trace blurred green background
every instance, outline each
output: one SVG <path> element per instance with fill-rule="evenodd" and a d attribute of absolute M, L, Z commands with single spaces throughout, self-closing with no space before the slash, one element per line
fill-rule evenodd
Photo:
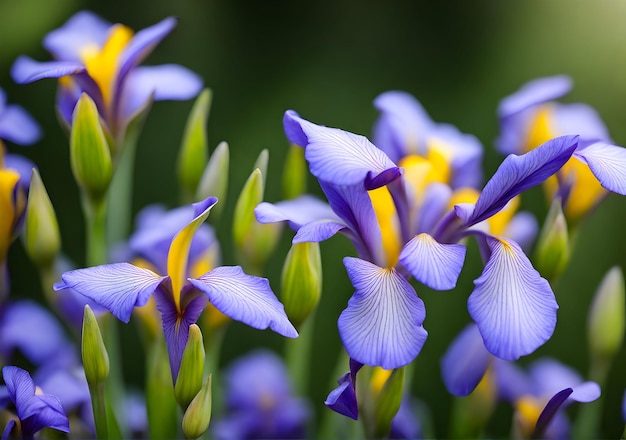
<path fill-rule="evenodd" d="M 13 61 L 21 52 L 41 61 L 50 59 L 40 44 L 44 34 L 64 23 L 76 10 L 90 9 L 109 21 L 125 23 L 137 31 L 173 14 L 181 19 L 176 29 L 147 60 L 147 64 L 179 63 L 199 73 L 214 93 L 208 128 L 211 150 L 224 139 L 231 147 L 230 189 L 225 215 L 218 227 L 226 264 L 234 264 L 229 221 L 236 197 L 262 148 L 270 151 L 266 200 L 280 200 L 280 178 L 287 145 L 282 129 L 282 113 L 292 108 L 311 121 L 369 136 L 377 114 L 371 103 L 378 94 L 393 89 L 409 91 L 421 102 L 435 121 L 451 123 L 481 139 L 486 150 L 485 175 L 490 176 L 502 159 L 492 147 L 499 130 L 495 112 L 499 101 L 531 78 L 566 73 L 574 79 L 574 90 L 563 101 L 588 103 L 598 110 L 617 144 L 626 145 L 626 3 L 614 1 L 436 2 L 362 2 L 345 0 L 309 2 L 264 1 L 118 0 L 105 2 L 66 0 L 0 0 L 0 85 L 7 91 L 9 102 L 23 105 L 43 127 L 44 138 L 31 148 L 10 148 L 35 160 L 57 211 L 63 238 L 63 251 L 80 266 L 84 260 L 83 226 L 77 190 L 69 166 L 68 142 L 54 115 L 55 82 L 51 80 L 24 86 L 15 85 L 8 74 Z M 615 264 L 626 268 L 626 200 L 612 194 L 584 225 L 571 265 L 554 289 L 561 309 L 554 338 L 521 363 L 548 354 L 587 374 L 586 315 L 593 292 L 607 270 Z M 439 359 L 452 339 L 469 321 L 465 302 L 482 267 L 476 252 L 472 254 L 455 291 L 439 293 L 418 288 L 428 310 L 425 326 L 431 335 L 415 364 L 414 395 L 425 401 L 434 415 L 437 436 L 445 435 L 451 401 L 440 380 Z M 134 202 L 135 212 L 150 203 L 159 202 L 174 208 L 178 203 L 179 193 L 173 165 L 191 102 L 160 102 L 153 107 L 140 140 L 136 167 Z M 340 345 L 335 323 L 352 292 L 340 259 L 354 252 L 342 236 L 322 244 L 325 289 L 317 316 L 311 394 L 316 411 L 324 411 L 322 402 L 330 390 Z M 626 384 L 626 356 L 623 349 L 610 374 L 610 386 L 604 390 L 603 436 L 615 438 L 622 434 L 621 400 Z M 259 344 L 281 349 L 282 342 L 276 335 L 235 324 L 230 327 L 224 347 L 223 364 Z M 38 283 L 19 243 L 12 246 L 9 263 L 16 295 L 37 296 Z M 291 236 L 288 232 L 269 264 L 267 275 L 276 289 Z M 141 359 L 133 354 L 133 332 L 125 331 L 129 380 L 141 383 Z M 546 211 L 539 189 L 524 199 L 525 207 L 542 219 Z M 509 413 L 493 426 L 493 436 L 508 436 Z M 314 179 L 309 180 L 311 192 L 320 194 Z"/>

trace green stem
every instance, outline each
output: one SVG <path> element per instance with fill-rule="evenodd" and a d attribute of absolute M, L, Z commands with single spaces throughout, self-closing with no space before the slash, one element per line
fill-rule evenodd
<path fill-rule="evenodd" d="M 308 391 L 308 384 L 311 361 L 311 354 L 313 338 L 314 314 L 311 314 L 304 322 L 299 330 L 299 334 L 298 338 L 290 339 L 285 339 L 285 356 L 287 368 L 296 394 L 302 396 L 307 395 Z"/>
<path fill-rule="evenodd" d="M 88 267 L 104 264 L 108 261 L 107 250 L 106 227 L 106 204 L 105 200 L 97 200 L 91 199 L 84 195 L 83 198 L 83 209 L 85 214 L 87 241 L 86 258 Z"/>
<path fill-rule="evenodd" d="M 105 388 L 106 397 L 110 405 L 108 406 L 111 422 L 114 421 L 117 426 L 117 430 L 124 430 L 125 422 L 122 405 L 124 394 L 121 355 L 121 351 L 119 342 L 118 321 L 111 315 L 107 313 L 102 315 L 97 321 L 101 329 L 103 340 L 106 347 L 109 358 L 110 369 Z M 122 422 L 121 427 L 118 423 L 118 420 Z"/>
<path fill-rule="evenodd" d="M 95 384 L 89 384 L 89 388 L 93 411 L 97 439 L 108 439 L 107 419 L 104 387 L 104 383 L 99 383 Z"/>

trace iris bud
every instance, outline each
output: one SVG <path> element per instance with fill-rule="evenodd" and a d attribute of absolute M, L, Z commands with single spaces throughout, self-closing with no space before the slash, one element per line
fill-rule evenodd
<path fill-rule="evenodd" d="M 37 170 L 33 168 L 31 179 L 25 217 L 25 247 L 28 254 L 32 261 L 38 266 L 42 268 L 47 268 L 51 266 L 60 249 L 60 234 L 57 220 L 55 212 L 45 187 Z"/>
<path fill-rule="evenodd" d="M 282 272 L 281 300 L 284 305 L 287 315 L 296 328 L 300 328 L 302 324 L 318 305 L 322 288 L 322 267 L 319 243 L 313 242 L 294 243 L 285 260 Z"/>
<path fill-rule="evenodd" d="M 209 375 L 203 386 L 188 406 L 184 414 L 182 422 L 182 429 L 184 434 L 187 438 L 194 439 L 200 437 L 208 428 L 210 422 L 212 402 L 211 389 L 212 376 Z"/>
<path fill-rule="evenodd" d="M 229 147 L 227 143 L 222 141 L 213 152 L 206 166 L 196 189 L 195 200 L 203 200 L 212 195 L 218 198 L 220 201 L 212 210 L 212 214 L 208 220 L 215 221 L 220 215 L 224 208 L 228 186 L 229 166 Z"/>
<path fill-rule="evenodd" d="M 175 393 L 177 401 L 182 408 L 186 408 L 200 389 L 202 385 L 205 359 L 205 354 L 202 334 L 200 328 L 195 323 L 189 326 L 189 334 L 186 346 L 182 357 L 181 364 L 175 385 Z"/>
<path fill-rule="evenodd" d="M 552 203 L 551 207 L 544 224 L 538 241 L 535 262 L 537 270 L 546 278 L 553 281 L 565 270 L 569 261 L 571 253 L 570 242 L 567 224 L 563 210 L 560 198 L 555 198 Z"/>
<path fill-rule="evenodd" d="M 212 93 L 210 89 L 204 89 L 197 98 L 188 117 L 178 158 L 178 178 L 182 188 L 190 194 L 194 194 L 202 175 L 207 159 L 208 144 L 206 128 L 212 97 Z"/>
<path fill-rule="evenodd" d="M 95 103 L 89 96 L 83 93 L 77 104 L 73 115 L 70 142 L 70 153 L 71 165 L 74 176 L 79 185 L 94 202 L 102 200 L 109 187 L 113 174 L 111 154 Z"/>
<path fill-rule="evenodd" d="M 592 356 L 598 360 L 610 360 L 619 350 L 623 341 L 625 325 L 625 290 L 623 273 L 619 267 L 613 267 L 607 272 L 595 293 L 588 318 L 588 339 Z"/>
<path fill-rule="evenodd" d="M 382 438 L 388 436 L 391 426 L 392 421 L 400 407 L 403 395 L 404 386 L 405 368 L 401 368 L 390 371 L 379 367 L 374 370 L 372 377 L 371 386 L 376 396 L 375 398 L 374 415 L 373 419 L 375 424 L 374 432 L 375 438 Z"/>
<path fill-rule="evenodd" d="M 91 384 L 99 384 L 104 382 L 108 376 L 109 372 L 109 359 L 95 315 L 89 306 L 85 304 L 82 331 L 82 357 L 85 374 L 87 381 Z"/>
<path fill-rule="evenodd" d="M 288 199 L 293 199 L 305 193 L 307 186 L 307 166 L 304 154 L 305 149 L 291 143 L 287 154 L 284 166 L 282 180 L 282 186 L 283 198 Z"/>

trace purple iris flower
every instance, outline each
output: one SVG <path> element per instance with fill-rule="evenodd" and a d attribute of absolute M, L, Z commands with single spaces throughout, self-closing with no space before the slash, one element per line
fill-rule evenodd
<path fill-rule="evenodd" d="M 54 286 L 58 290 L 69 288 L 93 300 L 124 322 L 128 322 L 135 307 L 144 306 L 153 294 L 160 313 L 168 350 L 173 381 L 176 382 L 182 356 L 188 337 L 189 326 L 196 322 L 208 301 L 225 315 L 258 329 L 270 328 L 280 334 L 289 337 L 297 337 L 297 332 L 286 316 L 283 306 L 276 298 L 270 287 L 267 279 L 245 274 L 239 266 L 224 266 L 215 268 L 197 277 L 188 277 L 189 252 L 194 234 L 208 216 L 211 209 L 218 200 L 214 197 L 192 205 L 196 216 L 176 234 L 169 246 L 166 275 L 161 275 L 151 270 L 128 263 L 117 263 L 70 271 L 63 274 L 61 282 Z"/>
<path fill-rule="evenodd" d="M 225 372 L 226 415 L 212 423 L 213 436 L 220 440 L 233 439 L 251 439 L 266 438 L 281 439 L 306 438 L 306 424 L 312 414 L 308 402 L 293 395 L 288 378 L 288 373 L 281 359 L 272 352 L 265 350 L 257 350 L 234 362 Z"/>
<path fill-rule="evenodd" d="M 446 352 L 441 363 L 443 380 L 449 392 L 458 396 L 466 396 L 472 392 L 485 375 L 492 375 L 498 398 L 512 403 L 520 415 L 523 427 L 529 436 L 534 429 L 540 438 L 566 438 L 569 427 L 569 422 L 561 410 L 573 402 L 590 402 L 600 397 L 600 386 L 594 382 L 585 382 L 575 371 L 553 359 L 547 358 L 539 359 L 530 364 L 525 371 L 513 362 L 499 359 L 491 355 L 486 349 L 476 324 L 472 323 L 465 327 L 454 340 Z"/>
<path fill-rule="evenodd" d="M 38 62 L 26 56 L 19 57 L 12 67 L 11 73 L 14 80 L 21 84 L 33 82 L 45 78 L 59 78 L 57 103 L 60 114 L 70 124 L 74 107 L 82 92 L 87 93 L 95 102 L 103 119 L 118 144 L 123 139 L 128 123 L 153 100 L 185 100 L 194 97 L 202 88 L 202 80 L 195 74 L 182 66 L 171 64 L 155 66 L 139 66 L 162 40 L 173 30 L 177 22 L 175 18 L 169 17 L 154 25 L 135 33 L 128 27 L 120 24 L 112 24 L 87 11 L 81 11 L 74 15 L 61 27 L 46 35 L 42 45 L 53 55 L 54 61 Z"/>
<path fill-rule="evenodd" d="M 476 236 L 486 261 L 485 268 L 468 300 L 469 313 L 477 323 L 488 350 L 496 356 L 506 359 L 515 359 L 532 352 L 550 338 L 556 323 L 557 304 L 549 284 L 533 267 L 519 245 L 511 239 L 489 233 L 487 222 L 502 210 L 516 196 L 550 177 L 569 159 L 578 146 L 578 137 L 570 136 L 557 138 L 522 156 L 509 155 L 483 188 L 475 203 L 456 203 L 450 210 L 451 195 L 448 185 L 433 184 L 416 200 L 402 169 L 366 138 L 337 129 L 320 126 L 300 118 L 294 111 L 287 111 L 284 118 L 285 131 L 290 141 L 304 147 L 311 171 L 318 179 L 331 207 L 321 208 L 323 202 L 302 198 L 273 205 L 264 203 L 256 208 L 257 219 L 262 222 L 288 221 L 298 231 L 293 241 L 321 241 L 341 231 L 351 238 L 360 256 L 343 260 L 356 291 L 339 319 L 339 330 L 342 341 L 350 357 L 361 363 L 391 369 L 407 365 L 417 356 L 426 338 L 422 325 L 425 315 L 423 303 L 407 280 L 409 276 L 436 290 L 453 289 L 463 266 L 466 249 L 461 242 L 469 235 Z M 377 219 L 370 196 L 371 191 L 387 185 L 391 209 L 385 218 Z M 395 258 L 390 258 L 384 242 L 386 229 L 380 224 L 390 218 L 397 218 Z M 420 205 L 421 219 L 411 215 L 415 203 Z"/>
<path fill-rule="evenodd" d="M 0 406 L 6 406 L 9 402 L 13 404 L 20 422 L 21 435 L 23 439 L 33 439 L 35 434 L 44 428 L 49 427 L 64 432 L 69 433 L 69 421 L 58 398 L 53 395 L 43 393 L 37 389 L 29 373 L 23 369 L 13 366 L 5 366 L 2 370 L 5 386 L 0 388 Z M 2 437 L 7 439 L 16 422 L 12 420 L 4 429 Z M 3 400 L 2 396 L 7 396 Z"/>
<path fill-rule="evenodd" d="M 562 103 L 555 101 L 569 92 L 572 86 L 572 79 L 563 75 L 534 79 L 515 92 L 502 100 L 498 109 L 501 127 L 501 133 L 496 142 L 499 151 L 506 154 L 512 153 L 522 154 L 557 136 L 575 134 L 580 137 L 579 146 L 572 158 L 563 166 L 555 176 L 546 182 L 545 186 L 548 197 L 561 196 L 565 214 L 571 222 L 577 222 L 595 207 L 611 191 L 624 195 L 626 191 L 626 149 L 615 145 L 599 115 L 592 107 L 581 103 Z"/>

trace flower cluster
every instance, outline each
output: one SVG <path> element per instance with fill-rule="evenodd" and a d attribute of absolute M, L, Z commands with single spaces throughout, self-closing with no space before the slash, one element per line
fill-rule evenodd
<path fill-rule="evenodd" d="M 83 10 L 43 38 L 52 61 L 36 61 L 23 54 L 11 66 L 12 79 L 21 85 L 48 78 L 58 79 L 56 108 L 62 128 L 68 132 L 72 173 L 80 192 L 85 226 L 85 262 L 76 263 L 61 251 L 62 239 L 54 208 L 35 163 L 8 151 L 9 144 L 30 145 L 41 138 L 38 126 L 22 107 L 10 104 L 0 88 L 0 360 L 4 385 L 0 385 L 0 437 L 31 439 L 55 430 L 70 438 L 198 438 L 206 434 L 222 439 L 347 437 L 380 438 L 435 437 L 428 415 L 428 396 L 415 395 L 413 367 L 428 343 L 427 292 L 455 290 L 455 295 L 467 295 L 468 322 L 441 357 L 439 382 L 456 398 L 448 436 L 491 437 L 490 424 L 497 405 L 511 406 L 511 434 L 516 438 L 599 436 L 599 403 L 581 406 L 573 423 L 565 412 L 570 404 L 596 401 L 608 386 L 607 375 L 623 342 L 625 290 L 622 272 L 616 265 L 600 283 L 588 313 L 589 381 L 551 355 L 524 361 L 550 340 L 558 324 L 554 287 L 575 249 L 572 238 L 609 192 L 626 195 L 626 149 L 615 144 L 597 113 L 587 105 L 556 102 L 572 88 L 572 81 L 566 75 L 536 79 L 502 100 L 497 112 L 501 125 L 496 150 L 507 155 L 490 177 L 483 174 L 484 147 L 477 137 L 433 120 L 415 97 L 403 91 L 386 91 L 373 101 L 378 113 L 370 138 L 311 122 L 292 110 L 284 112 L 283 129 L 290 147 L 284 169 L 285 201 L 264 202 L 269 156 L 262 150 L 236 201 L 232 226 L 232 263 L 223 264 L 222 250 L 229 245 L 218 231 L 229 175 L 229 147 L 224 141 L 207 158 L 206 124 L 211 95 L 199 75 L 180 65 L 140 65 L 178 23 L 173 16 L 137 32 Z M 134 216 L 134 231 L 129 231 L 134 158 L 143 120 L 156 100 L 195 100 L 182 139 L 176 172 L 182 195 L 179 206 L 149 205 Z M 353 290 L 336 323 L 343 349 L 336 370 L 338 387 L 325 390 L 325 402 L 310 400 L 320 376 L 312 347 L 317 307 L 324 292 L 321 244 L 339 233 L 353 245 L 342 261 Z M 16 295 L 9 279 L 9 248 L 18 236 L 39 274 L 43 303 Z M 240 325 L 269 332 L 281 349 L 257 348 L 221 366 L 222 349 L 230 327 Z M 126 386 L 118 324 L 137 322 L 145 383 Z M 280 279 L 274 280 L 265 265 L 279 247 L 284 223 L 294 231 Z M 522 195 L 542 185 L 550 209 L 543 220 L 523 209 Z M 469 293 L 457 286 L 468 259 L 479 258 L 482 269 Z M 305 192 L 308 171 L 318 181 L 319 191 Z"/>

